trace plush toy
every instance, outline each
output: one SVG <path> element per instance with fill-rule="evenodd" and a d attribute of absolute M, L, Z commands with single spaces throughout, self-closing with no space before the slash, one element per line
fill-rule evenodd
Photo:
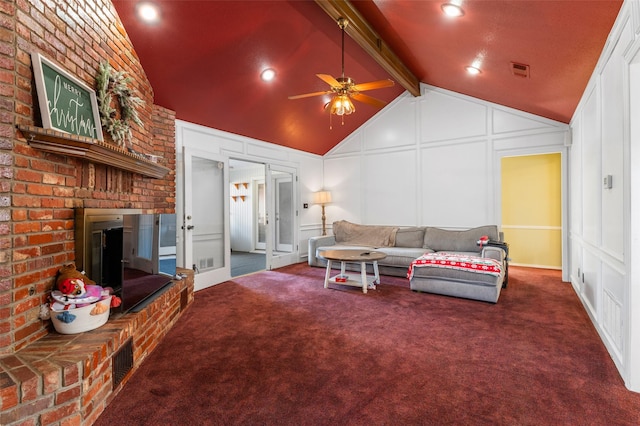
<path fill-rule="evenodd" d="M 115 308 L 120 306 L 121 304 L 122 303 L 120 298 L 119 297 L 114 295 L 111 299 L 110 307 Z"/>
<path fill-rule="evenodd" d="M 111 296 L 111 300 L 110 307 L 118 307 L 121 303 L 121 299 L 115 295 L 111 287 L 104 287 L 94 284 L 96 283 L 81 272 L 77 270 L 74 263 L 70 263 L 60 267 L 56 281 L 56 289 L 52 293 L 52 298 L 51 309 L 56 311 L 73 309 L 84 307 Z"/>
<path fill-rule="evenodd" d="M 76 269 L 75 263 L 71 262 L 60 267 L 56 280 L 56 288 L 63 292 L 60 287 L 61 283 L 67 279 L 80 279 L 86 285 L 95 285 L 96 283 L 84 274 Z"/>
<path fill-rule="evenodd" d="M 113 308 L 119 307 L 121 304 L 121 300 L 117 295 L 116 297 L 115 292 L 112 287 L 104 287 L 103 290 L 103 299 L 110 295 L 111 297 L 110 307 Z"/>
<path fill-rule="evenodd" d="M 102 294 L 102 287 L 98 285 L 92 280 L 84 274 L 76 269 L 76 265 L 72 262 L 64 265 L 58 270 L 58 274 L 56 278 L 56 289 L 52 293 L 55 305 L 58 309 L 60 304 L 66 309 L 70 309 L 85 306 L 100 299 Z"/>
<path fill-rule="evenodd" d="M 58 284 L 58 290 L 63 294 L 71 298 L 82 297 L 86 292 L 86 288 L 85 284 L 83 280 L 79 278 L 66 278 Z"/>
<path fill-rule="evenodd" d="M 108 293 L 99 285 L 85 285 L 81 279 L 74 278 L 72 279 L 66 279 L 60 283 L 58 290 L 52 292 L 52 297 L 57 301 L 65 304 L 67 308 L 77 308 L 85 306 L 107 297 Z"/>

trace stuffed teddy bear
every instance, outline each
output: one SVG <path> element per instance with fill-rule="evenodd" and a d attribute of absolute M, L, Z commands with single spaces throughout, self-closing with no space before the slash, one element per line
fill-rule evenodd
<path fill-rule="evenodd" d="M 59 270 L 56 280 L 56 290 L 52 294 L 54 301 L 51 306 L 54 310 L 70 309 L 83 307 L 93 303 L 98 300 L 104 299 L 111 295 L 111 307 L 118 307 L 121 303 L 121 299 L 115 295 L 113 289 L 109 287 L 104 288 L 96 283 L 84 274 L 76 269 L 76 264 L 72 262 L 62 266 Z"/>
<path fill-rule="evenodd" d="M 76 266 L 74 262 L 66 264 L 59 268 L 58 273 L 56 280 L 56 288 L 62 292 L 65 293 L 60 287 L 63 282 L 68 279 L 78 279 L 82 281 L 85 285 L 95 285 L 96 283 L 84 274 L 76 269 Z"/>
<path fill-rule="evenodd" d="M 75 278 L 68 278 L 61 282 L 58 288 L 60 292 L 65 297 L 74 301 L 77 307 L 82 307 L 99 299 L 104 295 L 108 295 L 100 285 L 85 285 L 81 279 Z M 85 301 L 89 301 L 89 303 L 85 303 Z"/>
<path fill-rule="evenodd" d="M 75 263 L 69 263 L 64 265 L 58 270 L 58 274 L 56 280 L 56 287 L 59 292 L 59 295 L 71 305 L 72 302 L 76 305 L 72 307 L 81 307 L 91 303 L 91 301 L 99 300 L 103 289 L 92 280 L 84 274 L 76 269 Z"/>

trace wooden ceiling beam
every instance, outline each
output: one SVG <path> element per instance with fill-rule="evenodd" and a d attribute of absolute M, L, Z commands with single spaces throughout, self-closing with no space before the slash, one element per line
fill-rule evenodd
<path fill-rule="evenodd" d="M 345 18 L 350 22 L 345 29 L 345 32 L 388 72 L 393 79 L 402 86 L 414 96 L 420 96 L 420 85 L 418 79 L 380 37 L 360 13 L 349 1 L 341 0 L 315 0 L 318 5 L 330 16 L 337 22 L 339 18 Z"/>

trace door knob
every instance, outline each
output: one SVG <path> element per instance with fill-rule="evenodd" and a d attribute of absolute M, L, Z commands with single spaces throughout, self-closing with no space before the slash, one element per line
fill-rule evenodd
<path fill-rule="evenodd" d="M 189 225 L 185 228 L 188 230 L 192 230 L 194 227 L 193 225 Z"/>

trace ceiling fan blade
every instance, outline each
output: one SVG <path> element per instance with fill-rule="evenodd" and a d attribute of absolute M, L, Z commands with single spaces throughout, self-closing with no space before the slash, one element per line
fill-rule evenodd
<path fill-rule="evenodd" d="M 350 95 L 350 97 L 360 102 L 368 104 L 378 108 L 382 108 L 387 105 L 387 103 L 383 101 L 364 94 L 358 93 L 354 93 Z"/>
<path fill-rule="evenodd" d="M 342 84 L 336 80 L 333 76 L 326 74 L 316 74 L 318 78 L 322 79 L 324 81 L 328 84 L 333 88 L 339 89 L 342 88 Z"/>
<path fill-rule="evenodd" d="M 288 99 L 292 100 L 294 99 L 298 99 L 316 96 L 333 93 L 333 91 L 322 91 L 320 92 L 316 92 L 298 95 L 289 96 Z"/>
<path fill-rule="evenodd" d="M 390 87 L 394 85 L 393 81 L 389 79 L 384 80 L 376 81 L 366 83 L 358 84 L 352 87 L 353 90 L 358 91 L 363 91 L 377 89 L 381 88 Z"/>

